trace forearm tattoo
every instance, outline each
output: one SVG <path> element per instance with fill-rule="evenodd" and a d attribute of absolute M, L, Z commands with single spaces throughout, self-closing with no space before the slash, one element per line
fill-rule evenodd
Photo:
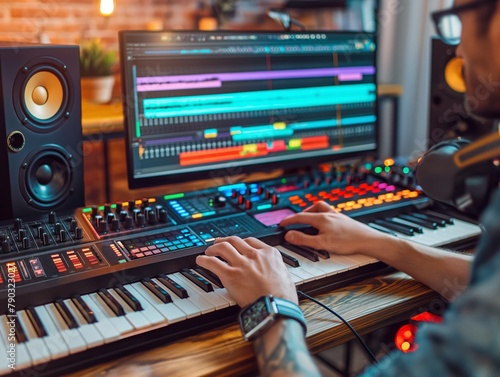
<path fill-rule="evenodd" d="M 305 376 L 310 377 L 321 376 L 307 348 L 303 334 L 303 330 L 298 323 L 292 320 L 285 320 L 282 325 L 275 329 L 273 336 L 263 336 L 255 340 L 254 345 L 262 376 Z"/>

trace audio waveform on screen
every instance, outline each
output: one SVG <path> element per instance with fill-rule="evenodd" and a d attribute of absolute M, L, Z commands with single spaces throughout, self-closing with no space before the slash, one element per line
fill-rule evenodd
<path fill-rule="evenodd" d="M 149 119 L 210 114 L 233 113 L 266 110 L 277 110 L 285 108 L 295 108 L 330 105 L 340 105 L 349 103 L 372 102 L 376 101 L 376 84 L 355 84 L 354 85 L 328 86 L 274 90 L 270 91 L 259 91 L 192 96 L 154 98 L 147 98 L 143 100 L 144 110 L 144 116 Z"/>
<path fill-rule="evenodd" d="M 289 79 L 296 79 L 326 77 L 338 77 L 339 81 L 361 81 L 364 75 L 375 75 L 375 67 L 371 66 L 359 66 L 361 67 L 338 68 L 327 68 L 288 70 L 261 71 L 247 72 L 221 73 L 213 73 L 186 75 L 139 77 L 136 80 L 137 91 L 141 92 L 209 88 L 221 87 L 223 82 Z"/>
<path fill-rule="evenodd" d="M 306 151 L 320 149 L 325 149 L 329 148 L 329 140 L 327 135 L 301 138 L 294 139 L 290 139 L 288 143 L 283 140 L 279 140 L 267 143 L 266 142 L 251 144 L 246 144 L 239 146 L 189 152 L 183 152 L 179 154 L 180 162 L 181 166 L 215 163 L 232 160 L 236 160 L 267 156 L 271 153 L 281 152 L 290 150 L 301 150 Z"/>

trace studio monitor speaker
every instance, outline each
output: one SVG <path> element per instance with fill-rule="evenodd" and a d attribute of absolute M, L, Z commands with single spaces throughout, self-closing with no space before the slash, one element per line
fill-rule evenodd
<path fill-rule="evenodd" d="M 0 220 L 18 218 L 35 218 L 51 211 L 71 211 L 84 205 L 83 170 L 79 57 L 78 46 L 23 44 L 12 42 L 0 42 L 0 185 L 1 201 Z"/>
<path fill-rule="evenodd" d="M 468 113 L 465 106 L 465 82 L 463 76 L 463 61 L 455 56 L 456 46 L 451 46 L 444 43 L 437 38 L 432 39 L 432 58 L 430 96 L 429 136 L 429 147 L 445 140 L 454 139 L 459 137 L 474 140 L 488 132 L 493 130 L 493 121 L 480 119 Z"/>

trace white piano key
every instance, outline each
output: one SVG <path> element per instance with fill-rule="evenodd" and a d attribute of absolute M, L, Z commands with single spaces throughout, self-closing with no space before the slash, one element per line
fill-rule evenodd
<path fill-rule="evenodd" d="M 296 286 L 303 284 L 303 279 L 298 275 L 293 272 L 298 269 L 288 265 L 286 266 L 289 272 L 293 282 L 294 282 Z"/>
<path fill-rule="evenodd" d="M 215 310 L 219 310 L 224 308 L 229 307 L 229 301 L 215 293 L 214 291 L 208 292 L 205 291 L 192 282 L 184 276 L 179 273 L 180 279 L 180 283 L 185 289 L 189 288 L 204 299 L 208 301 L 214 306 Z"/>
<path fill-rule="evenodd" d="M 64 302 L 72 314 L 79 325 L 79 328 L 77 329 L 86 342 L 88 348 L 93 348 L 100 345 L 104 344 L 104 339 L 102 335 L 94 325 L 86 322 L 86 321 L 78 309 L 70 299 L 66 299 Z"/>
<path fill-rule="evenodd" d="M 0 335 L 5 347 L 10 350 L 10 343 L 15 344 L 15 366 L 16 370 L 28 368 L 32 365 L 32 361 L 31 356 L 27 348 L 25 343 L 18 343 L 14 340 L 13 342 L 9 341 L 10 327 L 8 323 L 8 319 L 6 315 L 2 315 L 0 318 Z M 15 321 L 19 320 L 15 317 Z M 4 358 L 4 355 L 0 356 Z"/>
<path fill-rule="evenodd" d="M 54 304 L 50 303 L 45 305 L 45 308 L 51 317 L 55 326 L 68 346 L 70 353 L 77 353 L 82 351 L 87 348 L 87 344 L 82 336 L 77 329 L 70 329 L 59 312 Z"/>
<path fill-rule="evenodd" d="M 55 325 L 49 314 L 44 306 L 36 306 L 35 310 L 48 335 L 43 338 L 51 355 L 51 359 L 54 360 L 61 358 L 68 355 L 70 351 L 68 346 L 64 340 L 61 334 Z"/>
<path fill-rule="evenodd" d="M 299 271 L 303 271 L 312 276 L 312 280 L 308 279 L 304 281 L 306 282 L 323 278 L 327 276 L 327 272 L 321 269 L 320 265 L 320 261 L 314 262 L 298 254 L 292 252 L 292 251 L 281 245 L 276 246 L 276 248 L 281 251 L 295 258 L 299 261 L 300 266 L 293 269 Z"/>
<path fill-rule="evenodd" d="M 181 298 L 168 288 L 162 284 L 159 280 L 155 279 L 151 279 L 154 281 L 160 286 L 164 288 L 170 295 L 172 299 L 174 305 L 178 307 L 182 311 L 185 313 L 187 318 L 192 318 L 201 315 L 202 313 L 200 308 L 187 298 Z"/>
<path fill-rule="evenodd" d="M 143 309 L 137 313 L 140 313 L 148 320 L 151 325 L 167 324 L 166 319 L 159 311 L 146 300 L 129 284 L 122 286 L 126 289 L 139 301 Z"/>
<path fill-rule="evenodd" d="M 214 286 L 214 292 L 221 296 L 228 301 L 230 306 L 238 305 L 237 304 L 236 302 L 229 293 L 226 288 L 219 288 Z"/>
<path fill-rule="evenodd" d="M 202 314 L 208 313 L 214 311 L 215 311 L 215 306 L 201 296 L 196 293 L 191 287 L 191 286 L 187 284 L 187 279 L 184 279 L 180 273 L 175 273 L 169 276 L 169 277 L 180 284 L 187 291 L 189 296 L 186 300 L 190 301 L 199 308 Z"/>
<path fill-rule="evenodd" d="M 3 357 L 0 357 L 0 375 L 5 375 L 10 373 L 13 372 L 13 369 L 9 367 L 8 352 L 9 349 L 10 351 L 10 343 L 9 343 L 7 338 L 2 335 L 2 339 L 0 339 L 0 353 Z"/>
<path fill-rule="evenodd" d="M 164 303 L 156 296 L 139 282 L 135 282 L 126 286 L 127 289 L 138 298 L 142 305 L 145 312 L 150 312 L 154 311 L 158 313 L 165 324 L 175 323 L 185 319 L 186 317 L 185 313 L 172 303 Z"/>
<path fill-rule="evenodd" d="M 119 339 L 121 334 L 125 334 L 133 331 L 133 326 L 123 317 L 117 317 L 105 303 L 98 297 L 97 293 L 93 293 L 81 296 L 82 298 L 93 311 L 97 321 L 96 325 L 99 330 L 104 336 L 106 341 L 110 342 Z"/>
<path fill-rule="evenodd" d="M 113 289 L 108 289 L 108 291 L 120 304 L 123 308 L 125 312 L 125 317 L 137 330 L 146 328 L 151 326 L 151 324 L 147 318 L 140 312 L 136 312 L 131 308 L 126 303 Z"/>
<path fill-rule="evenodd" d="M 34 365 L 40 365 L 51 360 L 50 353 L 45 343 L 44 339 L 39 337 L 34 328 L 26 312 L 23 310 L 18 312 L 18 318 L 25 331 L 26 337 L 29 339 L 26 343 Z"/>

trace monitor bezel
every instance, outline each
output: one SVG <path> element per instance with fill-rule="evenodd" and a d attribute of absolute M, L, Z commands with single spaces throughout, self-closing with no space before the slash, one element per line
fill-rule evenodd
<path fill-rule="evenodd" d="M 259 172 L 267 173 L 280 169 L 286 171 L 305 170 L 314 168 L 323 163 L 331 162 L 350 161 L 365 158 L 376 158 L 380 147 L 379 138 L 380 128 L 378 82 L 378 69 L 377 58 L 379 46 L 378 41 L 378 32 L 357 31 L 325 30 L 289 31 L 269 30 L 221 30 L 211 31 L 189 30 L 124 30 L 119 32 L 119 46 L 122 98 L 124 118 L 124 128 L 128 184 L 130 189 L 149 188 L 162 185 L 168 185 L 203 180 L 214 180 L 213 186 L 217 186 L 221 179 L 229 179 L 235 176 Z M 376 48 L 374 54 L 375 73 L 374 77 L 377 94 L 375 100 L 375 114 L 376 118 L 374 148 L 361 151 L 332 153 L 333 154 L 310 157 L 299 157 L 289 160 L 262 163 L 258 161 L 252 164 L 238 165 L 238 161 L 230 162 L 228 168 L 213 170 L 209 169 L 197 171 L 151 177 L 134 177 L 134 169 L 131 128 L 129 122 L 134 110 L 134 102 L 126 100 L 131 93 L 127 93 L 127 76 L 123 64 L 126 60 L 125 45 L 127 36 L 140 34 L 149 35 L 163 33 L 190 34 L 194 33 L 223 35 L 238 34 L 294 34 L 325 33 L 329 35 L 350 35 L 373 38 Z"/>

